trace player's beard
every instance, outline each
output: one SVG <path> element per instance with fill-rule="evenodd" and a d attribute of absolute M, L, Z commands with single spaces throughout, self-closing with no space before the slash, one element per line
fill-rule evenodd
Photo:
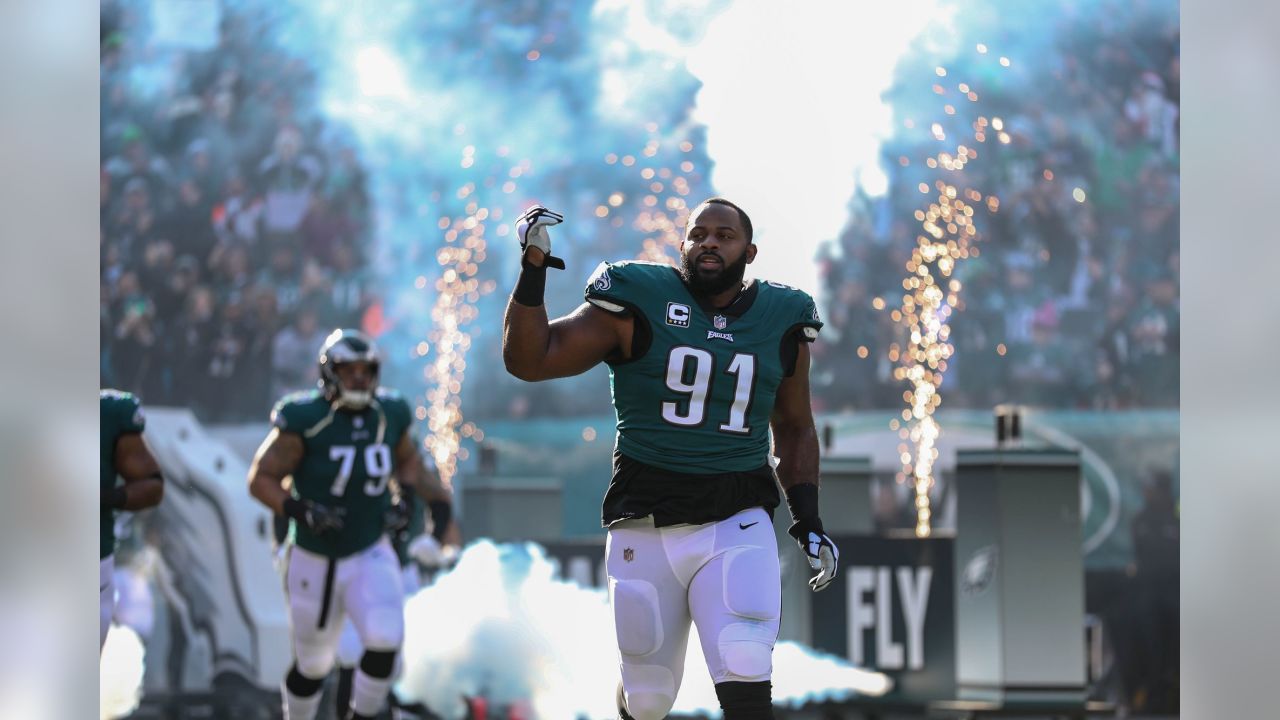
<path fill-rule="evenodd" d="M 681 275 L 694 294 L 706 297 L 711 297 L 741 285 L 744 277 L 747 263 L 747 253 L 743 252 L 737 260 L 714 269 L 699 268 L 697 256 L 684 255 L 682 259 Z M 723 261 L 723 256 L 716 254 Z"/>

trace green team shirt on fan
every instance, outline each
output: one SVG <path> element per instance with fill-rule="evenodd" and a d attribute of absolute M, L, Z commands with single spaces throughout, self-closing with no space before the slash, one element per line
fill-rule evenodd
<path fill-rule="evenodd" d="M 789 336 L 812 342 L 822 326 L 813 298 L 801 290 L 769 281 L 752 281 L 731 307 L 721 311 L 702 308 L 673 266 L 641 262 L 600 263 L 584 291 L 588 301 L 611 312 L 632 314 L 637 324 L 637 337 L 651 337 L 647 349 L 637 359 L 610 361 L 611 387 L 618 428 L 617 452 L 646 464 L 678 473 L 707 474 L 755 470 L 767 464 L 770 450 L 769 421 L 777 390 L 795 359 L 784 358 Z"/>
<path fill-rule="evenodd" d="M 318 535 L 296 522 L 291 522 L 291 535 L 298 546 L 315 553 L 331 557 L 344 557 L 368 548 L 384 534 L 385 513 L 390 507 L 388 481 L 393 471 L 394 449 L 411 426 L 411 411 L 405 400 L 396 392 L 379 387 L 367 408 L 361 411 L 335 410 L 318 390 L 292 394 L 282 399 L 272 411 L 271 422 L 275 428 L 300 435 L 304 446 L 303 458 L 293 474 L 292 496 L 345 510 L 343 529 Z"/>
<path fill-rule="evenodd" d="M 105 389 L 100 391 L 100 491 L 103 496 L 113 490 L 118 481 L 115 459 L 116 443 L 121 436 L 131 433 L 142 433 L 145 428 L 145 417 L 139 401 L 133 394 L 116 390 Z M 103 505 L 100 511 L 100 559 L 113 554 L 115 547 L 114 522 L 114 512 L 110 507 Z"/>

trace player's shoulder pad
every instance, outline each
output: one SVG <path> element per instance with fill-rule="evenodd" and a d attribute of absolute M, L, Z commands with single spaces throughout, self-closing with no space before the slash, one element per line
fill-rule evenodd
<path fill-rule="evenodd" d="M 301 433 L 325 417 L 330 409 L 329 404 L 324 399 L 319 390 L 310 390 L 291 393 L 280 399 L 272 409 L 270 420 L 272 426 L 284 431 Z"/>
<path fill-rule="evenodd" d="M 585 300 L 611 312 L 623 312 L 627 306 L 636 304 L 642 292 L 650 292 L 661 283 L 669 281 L 672 277 L 673 269 L 670 265 L 639 261 L 621 261 L 613 263 L 601 262 L 592 273 L 584 291 Z"/>
<path fill-rule="evenodd" d="M 775 303 L 779 306 L 782 319 L 791 327 L 799 327 L 803 340 L 812 341 L 816 339 L 820 330 L 823 326 L 816 303 L 812 296 L 804 290 L 778 282 L 762 280 L 763 289 L 773 297 Z"/>
<path fill-rule="evenodd" d="M 145 428 L 145 415 L 139 399 L 131 393 L 114 389 L 100 389 L 100 421 L 109 421 L 115 423 L 121 433 L 136 432 L 143 432 Z"/>

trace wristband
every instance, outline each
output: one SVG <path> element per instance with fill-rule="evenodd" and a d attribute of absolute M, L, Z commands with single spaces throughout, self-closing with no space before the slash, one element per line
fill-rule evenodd
<path fill-rule="evenodd" d="M 443 544 L 443 539 L 448 527 L 452 514 L 452 507 L 450 502 L 438 500 L 434 500 L 427 503 L 433 524 L 432 535 L 435 539 Z"/>
<path fill-rule="evenodd" d="M 540 266 L 535 266 L 522 256 L 521 263 L 521 271 L 515 288 L 512 294 L 512 298 L 516 303 L 530 307 L 543 306 L 546 277 L 546 265 Z"/>
<path fill-rule="evenodd" d="M 818 513 L 818 501 L 819 489 L 816 484 L 808 483 L 799 483 L 785 489 L 787 504 L 794 522 L 787 532 L 795 536 L 798 529 L 802 527 L 805 532 L 813 531 L 825 535 Z"/>

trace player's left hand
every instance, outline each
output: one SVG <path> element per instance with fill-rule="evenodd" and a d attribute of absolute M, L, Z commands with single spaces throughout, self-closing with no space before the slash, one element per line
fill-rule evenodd
<path fill-rule="evenodd" d="M 835 544 L 822 530 L 820 522 L 816 527 L 804 527 L 800 522 L 789 529 L 789 533 L 796 539 L 809 562 L 812 569 L 820 572 L 809 581 L 810 588 L 815 592 L 821 591 L 830 585 L 837 573 L 839 556 L 839 551 Z"/>

